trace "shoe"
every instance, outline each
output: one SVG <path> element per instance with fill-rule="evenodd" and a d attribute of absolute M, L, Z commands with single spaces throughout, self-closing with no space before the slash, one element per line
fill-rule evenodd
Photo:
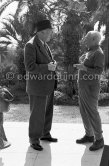
<path fill-rule="evenodd" d="M 40 144 L 36 143 L 38 144 L 31 144 L 31 147 L 36 150 L 41 151 L 43 150 L 43 148 Z"/>
<path fill-rule="evenodd" d="M 79 139 L 76 140 L 76 143 L 81 144 L 86 143 L 90 143 L 94 142 L 94 136 L 89 136 L 85 135 L 83 138 Z"/>
<path fill-rule="evenodd" d="M 95 151 L 100 149 L 104 147 L 104 139 L 102 137 L 100 140 L 96 140 L 93 144 L 89 149 L 91 151 Z"/>
<path fill-rule="evenodd" d="M 57 142 L 59 140 L 57 138 L 47 137 L 49 138 L 45 137 L 43 137 L 39 139 L 43 141 L 53 142 Z"/>

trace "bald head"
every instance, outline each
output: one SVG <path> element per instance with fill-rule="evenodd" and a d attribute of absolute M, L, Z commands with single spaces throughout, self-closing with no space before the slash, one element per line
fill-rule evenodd
<path fill-rule="evenodd" d="M 88 48 L 91 48 L 89 47 L 100 45 L 102 38 L 101 34 L 99 33 L 101 32 L 95 31 L 89 31 L 86 36 L 85 35 L 84 41 Z"/>

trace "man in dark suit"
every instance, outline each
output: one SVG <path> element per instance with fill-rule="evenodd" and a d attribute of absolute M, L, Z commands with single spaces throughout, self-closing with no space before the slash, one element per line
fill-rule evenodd
<path fill-rule="evenodd" d="M 35 149 L 36 150 L 43 150 L 43 148 L 40 144 L 40 140 L 42 140 L 52 142 L 57 142 L 57 139 L 52 137 L 50 133 L 51 128 L 52 124 L 53 110 L 53 105 L 54 89 L 56 81 L 56 71 L 55 73 L 56 67 L 56 62 L 53 58 L 50 50 L 49 47 L 46 42 L 48 42 L 50 39 L 52 33 L 52 29 L 51 24 L 49 20 L 46 19 L 41 21 L 36 24 L 36 34 L 30 41 L 29 40 L 25 46 L 24 57 L 24 61 L 26 70 L 28 77 L 26 89 L 29 96 L 30 108 L 29 130 L 29 138 L 31 147 Z"/>

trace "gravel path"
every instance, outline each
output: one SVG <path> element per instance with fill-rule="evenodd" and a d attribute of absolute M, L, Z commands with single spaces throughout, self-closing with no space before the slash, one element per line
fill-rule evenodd
<path fill-rule="evenodd" d="M 79 110 L 79 107 L 75 106 L 54 106 L 54 113 L 53 122 L 56 123 L 80 123 L 82 122 Z M 5 121 L 26 121 L 24 122 L 28 121 L 29 117 L 29 105 L 27 104 L 13 104 L 11 105 L 10 106 L 10 110 L 9 112 L 4 114 L 4 117 Z M 100 116 L 101 116 L 102 123 L 109 123 L 109 106 L 104 106 L 106 107 L 99 107 Z"/>

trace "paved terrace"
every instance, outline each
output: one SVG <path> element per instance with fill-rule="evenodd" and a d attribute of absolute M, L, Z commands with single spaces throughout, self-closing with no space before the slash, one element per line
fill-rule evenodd
<path fill-rule="evenodd" d="M 84 129 L 82 124 L 64 123 L 53 123 L 52 132 L 53 136 L 58 138 L 58 143 L 48 143 L 43 141 L 43 143 L 41 140 L 41 143 L 44 148 L 44 150 L 40 152 L 38 151 L 33 150 L 29 145 L 28 138 L 28 122 L 6 122 L 5 121 L 4 126 L 8 140 L 12 143 L 11 147 L 5 148 L 7 149 L 0 150 L 0 166 L 100 166 L 101 156 L 102 158 L 103 149 L 99 150 L 95 152 L 90 152 L 88 147 L 92 144 L 83 145 L 79 145 L 75 143 L 75 140 L 80 137 L 84 135 Z M 104 136 L 106 146 L 107 145 L 109 145 L 109 125 L 103 124 Z M 105 163 L 103 166 L 107 166 Z"/>

